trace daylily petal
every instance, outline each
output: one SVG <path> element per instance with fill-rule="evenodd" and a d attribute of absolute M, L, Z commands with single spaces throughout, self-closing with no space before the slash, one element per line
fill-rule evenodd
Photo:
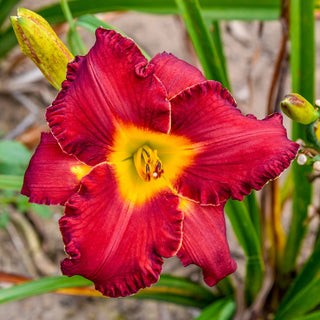
<path fill-rule="evenodd" d="M 223 209 L 224 205 L 214 206 L 202 206 L 189 200 L 182 200 L 180 207 L 184 213 L 183 232 L 183 240 L 182 245 L 177 254 L 184 266 L 191 264 L 195 264 L 202 268 L 204 280 L 209 286 L 213 286 L 219 281 L 236 270 L 236 262 L 231 258 L 226 236 L 226 229 Z"/>
<path fill-rule="evenodd" d="M 157 282 L 163 261 L 161 257 L 169 257 L 175 254 L 181 245 L 183 215 L 178 208 L 179 198 L 171 193 L 170 190 L 159 193 L 144 204 L 135 205 L 130 201 L 125 201 L 122 197 L 115 178 L 113 168 L 105 163 L 97 166 L 82 180 L 79 192 L 71 197 L 66 205 L 66 215 L 60 221 L 60 225 L 66 247 L 65 248 L 70 257 L 62 262 L 62 270 L 65 275 L 71 276 L 76 274 L 81 275 L 93 281 L 97 289 L 105 295 L 114 297 L 132 294 L 145 287 Z"/>
<path fill-rule="evenodd" d="M 55 138 L 48 132 L 46 132 L 41 134 L 41 141 L 34 154 L 31 160 L 28 168 L 25 174 L 23 187 L 21 193 L 26 196 L 30 197 L 29 201 L 34 203 L 55 205 L 60 204 L 64 204 L 70 196 L 78 190 L 80 185 L 80 180 L 91 168 L 82 163 L 74 157 L 66 154 L 61 149 Z"/>
<path fill-rule="evenodd" d="M 245 118 L 237 108 L 233 99 L 226 89 L 222 89 L 221 84 L 212 80 L 192 87 L 172 99 L 172 134 L 184 136 L 193 142 L 193 147 L 196 153 L 193 163 L 187 168 L 184 173 L 174 184 L 175 189 L 182 195 L 205 204 L 218 204 L 231 197 L 240 201 L 253 189 L 260 190 L 265 183 L 279 175 L 290 163 L 294 159 L 299 145 L 287 139 L 286 131 L 282 124 L 282 118 L 280 114 L 275 114 L 260 121 L 250 115 Z"/>
<path fill-rule="evenodd" d="M 74 62 L 68 65 L 67 80 L 63 83 L 61 91 L 52 105 L 47 110 L 47 120 L 52 131 L 58 140 L 61 146 L 67 153 L 75 155 L 79 159 L 89 165 L 95 165 L 105 161 L 112 145 L 114 130 L 122 123 L 130 123 L 143 128 L 166 133 L 170 126 L 170 104 L 166 99 L 166 91 L 162 83 L 153 73 L 153 66 L 149 64 L 134 42 L 113 31 L 98 28 L 96 32 L 97 41 L 86 57 L 77 57 Z"/>
<path fill-rule="evenodd" d="M 193 85 L 206 81 L 206 79 L 203 75 L 198 69 L 184 61 L 179 59 L 173 55 L 165 52 L 156 55 L 149 63 L 154 65 L 154 71 L 156 75 L 161 81 L 164 85 L 168 93 L 168 99 L 170 99 L 181 91 Z"/>

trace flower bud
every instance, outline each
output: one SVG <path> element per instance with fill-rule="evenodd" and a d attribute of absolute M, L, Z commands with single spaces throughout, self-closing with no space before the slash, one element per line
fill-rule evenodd
<path fill-rule="evenodd" d="M 300 95 L 296 93 L 292 93 L 285 96 L 285 99 L 280 102 L 281 109 L 288 117 L 295 121 L 306 125 L 311 123 L 318 119 L 318 114 L 317 109 L 314 108 L 305 98 Z"/>
<path fill-rule="evenodd" d="M 46 20 L 37 14 L 29 10 L 20 7 L 17 12 L 19 15 L 10 17 L 12 25 L 22 51 L 26 55 L 33 60 L 33 61 L 42 72 L 46 78 L 56 89 L 60 89 L 62 81 L 66 79 L 66 70 L 68 62 L 72 60 L 73 56 L 59 38 Z"/>

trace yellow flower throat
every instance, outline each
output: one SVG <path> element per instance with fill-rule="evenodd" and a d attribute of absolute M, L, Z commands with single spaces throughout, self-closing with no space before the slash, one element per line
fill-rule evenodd
<path fill-rule="evenodd" d="M 133 157 L 135 167 L 139 176 L 145 181 L 150 181 L 151 178 L 156 179 L 160 178 L 162 173 L 164 172 L 161 160 L 158 156 L 157 150 L 152 150 L 148 145 L 144 145 L 138 149 L 135 153 Z"/>
<path fill-rule="evenodd" d="M 109 156 L 107 161 L 113 167 L 118 184 L 120 193 L 124 200 L 130 201 L 137 205 L 141 205 L 160 192 L 169 188 L 174 182 L 192 162 L 196 153 L 190 141 L 186 138 L 181 136 L 156 132 L 139 128 L 132 125 L 128 125 L 122 124 L 114 134 L 113 150 Z"/>

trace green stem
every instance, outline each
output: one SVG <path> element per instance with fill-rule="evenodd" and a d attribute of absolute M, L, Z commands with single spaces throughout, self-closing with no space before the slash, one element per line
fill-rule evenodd
<path fill-rule="evenodd" d="M 310 0 L 309 1 L 301 0 L 290 0 L 290 29 L 291 51 L 291 65 L 292 91 L 300 94 L 310 101 L 314 101 L 314 84 L 315 78 L 314 74 L 315 66 L 315 49 L 314 26 L 314 2 Z M 296 260 L 300 250 L 301 244 L 306 232 L 307 226 L 305 222 L 307 218 L 307 209 L 312 197 L 312 187 L 307 178 L 307 174 L 313 169 L 309 166 L 299 166 L 295 161 L 292 167 L 293 183 L 294 187 L 293 196 L 293 210 L 291 223 L 282 262 L 282 274 L 288 274 L 295 269 Z M 310 134 L 310 127 L 293 122 L 292 127 L 292 136 L 293 140 L 301 139 L 307 141 L 309 141 L 308 130 Z"/>
<path fill-rule="evenodd" d="M 207 79 L 215 80 L 221 82 L 225 87 L 229 88 L 229 82 L 225 73 L 222 66 L 218 52 L 214 46 L 213 41 L 209 33 L 203 18 L 201 12 L 200 6 L 198 0 L 175 0 L 181 14 L 183 18 L 188 32 L 194 47 Z"/>
<path fill-rule="evenodd" d="M 248 306 L 252 304 L 258 293 L 261 288 L 264 276 L 264 262 L 263 262 L 261 245 L 247 209 L 244 203 L 242 202 L 229 199 L 225 205 L 225 209 L 239 243 L 244 251 L 247 261 L 245 287 L 245 297 L 246 305 Z"/>
<path fill-rule="evenodd" d="M 73 54 L 79 54 L 83 55 L 87 53 L 87 50 L 79 34 L 76 29 L 76 25 L 73 19 L 73 17 L 68 4 L 66 0 L 61 0 L 61 8 L 65 17 L 67 22 L 69 23 L 70 28 L 69 35 L 72 39 L 71 40 L 74 44 L 75 45 L 70 47 L 74 47 L 72 51 Z"/>

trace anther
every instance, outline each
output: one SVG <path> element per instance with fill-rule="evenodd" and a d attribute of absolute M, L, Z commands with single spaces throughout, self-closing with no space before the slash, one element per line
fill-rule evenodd
<path fill-rule="evenodd" d="M 163 169 L 161 161 L 158 155 L 157 150 L 152 150 L 148 145 L 144 145 L 135 152 L 133 156 L 134 164 L 136 168 L 138 175 L 145 181 L 150 181 L 152 176 L 153 179 L 159 179 L 163 173 Z"/>

